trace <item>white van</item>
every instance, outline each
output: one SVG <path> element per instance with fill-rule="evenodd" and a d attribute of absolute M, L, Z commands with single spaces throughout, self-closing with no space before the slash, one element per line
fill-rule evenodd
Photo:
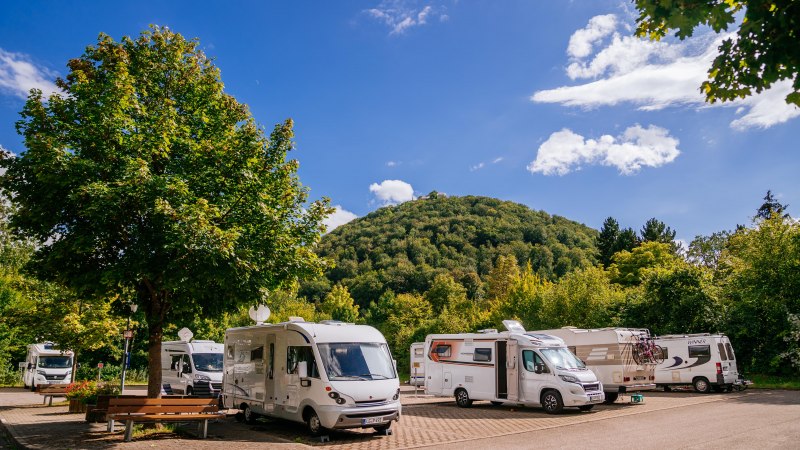
<path fill-rule="evenodd" d="M 564 340 L 569 349 L 585 363 L 597 376 L 602 381 L 607 404 L 617 400 L 620 394 L 651 390 L 655 390 L 655 367 L 659 360 L 653 357 L 649 358 L 637 354 L 638 345 L 651 342 L 648 329 L 619 328 L 582 329 L 573 327 L 564 327 L 560 329 L 541 330 L 536 332 L 556 336 Z"/>
<path fill-rule="evenodd" d="M 315 435 L 323 434 L 326 429 L 371 428 L 388 435 L 392 422 L 399 420 L 401 413 L 399 382 L 395 364 L 384 336 L 373 327 L 332 321 L 317 323 L 307 322 L 295 317 L 288 322 L 227 329 L 225 337 L 223 404 L 227 409 L 240 409 L 239 420 L 253 422 L 261 415 L 286 419 L 306 424 L 310 432 Z"/>
<path fill-rule="evenodd" d="M 172 392 L 178 394 L 217 397 L 221 391 L 223 374 L 223 345 L 209 340 L 192 340 L 188 340 L 162 342 L 162 384 L 170 386 Z"/>
<path fill-rule="evenodd" d="M 656 367 L 656 384 L 666 390 L 670 390 L 672 386 L 681 385 L 692 385 L 697 392 L 707 393 L 712 390 L 719 392 L 726 390 L 730 391 L 740 381 L 734 352 L 728 337 L 723 334 L 705 334 L 668 335 L 657 337 L 655 342 L 661 347 L 664 354 L 664 361 Z"/>
<path fill-rule="evenodd" d="M 410 373 L 409 384 L 413 386 L 424 386 L 425 382 L 425 373 L 424 369 L 425 365 L 425 354 L 424 350 L 425 342 L 416 342 L 411 344 L 410 349 Z"/>
<path fill-rule="evenodd" d="M 22 375 L 22 381 L 25 388 L 29 388 L 34 392 L 39 385 L 60 384 L 69 384 L 72 378 L 73 352 L 69 350 L 60 350 L 51 342 L 32 344 L 27 346 L 27 354 Z"/>
<path fill-rule="evenodd" d="M 594 373 L 569 351 L 562 339 L 549 335 L 527 332 L 518 321 L 506 320 L 504 324 L 508 331 L 486 330 L 477 333 L 428 335 L 425 342 L 426 364 L 426 392 L 433 395 L 454 396 L 458 407 L 469 407 L 474 400 L 488 400 L 497 405 L 508 403 L 537 406 L 541 406 L 549 413 L 558 413 L 565 407 L 577 407 L 583 411 L 589 411 L 595 404 L 604 402 L 603 386 Z"/>

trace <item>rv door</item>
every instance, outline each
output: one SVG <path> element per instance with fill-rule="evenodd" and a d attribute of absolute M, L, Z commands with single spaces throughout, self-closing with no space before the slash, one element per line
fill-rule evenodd
<path fill-rule="evenodd" d="M 507 372 L 507 384 L 508 400 L 515 401 L 519 399 L 519 373 L 518 356 L 519 352 L 517 340 L 509 340 L 507 343 L 506 362 Z"/>

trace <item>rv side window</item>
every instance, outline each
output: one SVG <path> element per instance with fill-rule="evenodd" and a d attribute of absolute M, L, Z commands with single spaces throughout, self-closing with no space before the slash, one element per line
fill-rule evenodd
<path fill-rule="evenodd" d="M 688 349 L 689 351 L 689 357 L 691 358 L 706 357 L 710 357 L 710 345 L 690 345 Z"/>
<path fill-rule="evenodd" d="M 182 367 L 182 355 L 172 355 L 171 363 L 170 368 L 173 371 L 181 371 Z"/>
<path fill-rule="evenodd" d="M 419 357 L 424 355 L 424 349 L 419 347 L 414 349 L 414 355 Z"/>
<path fill-rule="evenodd" d="M 434 352 L 440 357 L 450 357 L 451 355 L 451 346 L 449 345 L 444 345 L 440 344 L 435 348 Z"/>
<path fill-rule="evenodd" d="M 311 346 L 291 346 L 287 348 L 287 373 L 292 374 L 297 374 L 297 364 L 302 361 L 308 362 L 307 363 L 308 376 L 315 378 L 320 378 L 319 373 L 313 353 Z"/>
<path fill-rule="evenodd" d="M 526 370 L 530 372 L 535 372 L 535 365 L 542 365 L 544 369 L 543 373 L 549 373 L 547 366 L 542 359 L 538 354 L 531 350 L 523 350 L 523 362 Z"/>
<path fill-rule="evenodd" d="M 729 360 L 735 360 L 735 355 L 734 355 L 732 347 L 730 343 L 726 343 L 725 345 L 727 350 Z"/>
<path fill-rule="evenodd" d="M 256 360 L 263 360 L 263 356 L 264 348 L 263 346 L 258 347 L 258 348 L 251 350 L 250 361 Z"/>
<path fill-rule="evenodd" d="M 725 347 L 723 343 L 719 342 L 718 345 L 718 352 L 719 350 L 721 360 L 725 361 L 725 360 L 729 359 L 726 354 L 726 352 Z"/>
<path fill-rule="evenodd" d="M 490 348 L 476 348 L 473 355 L 473 361 L 491 361 L 491 357 L 492 349 Z"/>

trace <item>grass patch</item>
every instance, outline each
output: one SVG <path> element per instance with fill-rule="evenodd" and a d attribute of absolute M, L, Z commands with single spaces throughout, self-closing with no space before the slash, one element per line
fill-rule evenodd
<path fill-rule="evenodd" d="M 769 375 L 753 374 L 747 378 L 754 382 L 749 388 L 760 389 L 777 389 L 800 390 L 800 377 L 796 376 L 783 376 Z"/>
<path fill-rule="evenodd" d="M 133 434 L 133 438 L 137 438 L 160 437 L 166 435 L 176 434 L 176 430 L 178 429 L 178 424 L 170 423 L 162 423 L 161 426 L 154 426 L 157 424 L 134 424 Z"/>

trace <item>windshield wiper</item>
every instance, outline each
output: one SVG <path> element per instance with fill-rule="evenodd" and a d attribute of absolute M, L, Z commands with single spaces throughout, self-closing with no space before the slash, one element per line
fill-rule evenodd
<path fill-rule="evenodd" d="M 382 374 L 372 373 L 368 373 L 370 374 L 365 374 L 359 375 L 363 377 L 369 376 L 373 378 L 373 380 L 376 376 L 381 377 L 384 379 L 388 379 L 390 378 Z"/>
<path fill-rule="evenodd" d="M 368 380 L 368 379 L 358 375 L 336 375 L 335 378 L 339 379 L 344 378 L 349 379 Z"/>

